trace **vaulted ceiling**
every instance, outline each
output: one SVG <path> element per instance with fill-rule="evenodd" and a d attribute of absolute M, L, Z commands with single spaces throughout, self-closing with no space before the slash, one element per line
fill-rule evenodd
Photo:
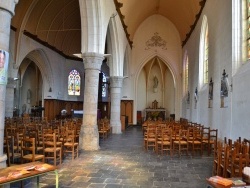
<path fill-rule="evenodd" d="M 134 34 L 137 29 L 142 22 L 147 18 L 155 14 L 159 14 L 165 17 L 171 21 L 175 26 L 179 32 L 181 40 L 182 40 L 183 44 L 187 41 L 190 35 L 193 30 L 200 15 L 205 4 L 206 0 L 145 0 L 141 1 L 135 0 L 115 0 L 116 5 L 118 8 L 118 12 L 123 21 L 124 28 L 127 28 L 127 36 L 132 43 Z"/>
<path fill-rule="evenodd" d="M 81 26 L 79 4 L 79 0 L 19 0 L 15 10 L 15 15 L 12 20 L 12 25 L 18 32 L 22 32 L 26 35 L 49 47 L 68 58 L 74 58 L 73 53 L 81 53 Z"/>
<path fill-rule="evenodd" d="M 24 34 L 45 45 L 56 51 L 67 58 L 73 58 L 72 54 L 81 52 L 81 26 L 79 4 L 79 0 L 19 0 L 15 10 L 15 14 L 12 20 L 12 29 L 16 30 L 18 36 L 19 32 L 24 32 Z M 134 34 L 139 25 L 148 17 L 154 14 L 159 14 L 169 19 L 176 27 L 180 34 L 180 37 L 184 45 L 191 33 L 201 12 L 206 0 L 145 0 L 141 1 L 137 0 L 114 0 L 115 3 L 129 42 L 132 44 Z"/>

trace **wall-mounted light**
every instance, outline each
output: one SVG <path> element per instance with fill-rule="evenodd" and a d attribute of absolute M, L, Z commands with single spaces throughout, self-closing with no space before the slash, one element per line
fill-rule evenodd
<path fill-rule="evenodd" d="M 52 88 L 50 86 L 49 91 L 50 92 L 52 92 Z"/>

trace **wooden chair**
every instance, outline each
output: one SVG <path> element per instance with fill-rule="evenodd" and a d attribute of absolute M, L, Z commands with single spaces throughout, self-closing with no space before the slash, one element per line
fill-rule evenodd
<path fill-rule="evenodd" d="M 4 136 L 4 148 L 3 152 L 6 153 L 7 157 L 7 159 L 6 163 L 8 167 L 9 167 L 11 163 L 11 159 L 10 156 L 11 158 L 10 147 L 9 140 L 7 136 Z"/>
<path fill-rule="evenodd" d="M 216 146 L 218 138 L 217 139 L 218 133 L 218 129 L 211 129 L 209 130 L 209 134 L 208 138 L 210 139 L 205 139 L 203 140 L 203 144 L 206 148 L 207 147 L 208 156 L 212 155 L 211 154 L 212 152 L 213 154 L 215 150 L 216 152 L 216 147 L 218 146 Z"/>
<path fill-rule="evenodd" d="M 187 135 L 188 131 L 187 130 L 183 130 L 181 129 L 180 128 L 179 133 L 177 137 L 179 139 L 174 140 L 173 143 L 173 149 L 175 153 L 177 151 L 179 156 L 181 156 L 181 155 L 183 151 L 187 154 L 185 155 L 188 155 L 188 143 L 186 139 L 189 136 Z"/>
<path fill-rule="evenodd" d="M 188 142 L 188 146 L 189 150 L 191 150 L 193 157 L 195 152 L 195 151 L 199 151 L 201 156 L 202 156 L 203 152 L 203 147 L 202 147 L 203 145 L 202 136 L 199 129 L 195 128 L 189 128 L 188 132 L 189 131 L 192 129 L 192 134 L 191 136 L 189 132 L 188 134 L 187 141 Z"/>
<path fill-rule="evenodd" d="M 43 148 L 44 150 L 43 145 L 41 141 L 41 137 L 40 139 L 39 136 L 38 130 L 33 130 L 26 135 L 26 136 L 30 138 L 35 138 L 35 152 L 38 153 L 43 154 Z"/>
<path fill-rule="evenodd" d="M 52 159 L 55 167 L 57 164 L 57 162 L 58 160 L 60 165 L 62 162 L 62 148 L 60 145 L 58 148 L 57 143 L 57 141 L 56 134 L 54 133 L 50 134 L 44 134 L 43 137 L 43 142 L 44 152 L 45 160 L 50 161 L 48 160 Z"/>
<path fill-rule="evenodd" d="M 231 169 L 231 177 L 242 177 L 243 168 L 250 165 L 249 160 L 250 162 L 249 155 L 248 153 L 242 154 L 244 153 L 239 153 L 233 152 L 232 162 Z"/>
<path fill-rule="evenodd" d="M 63 146 L 64 148 L 63 150 L 64 154 L 69 153 L 72 155 L 72 160 L 76 158 L 74 157 L 78 158 L 78 151 L 79 151 L 78 147 L 78 143 L 76 142 L 75 131 L 73 130 L 67 130 L 66 134 L 66 138 L 65 138 Z"/>
<path fill-rule="evenodd" d="M 203 151 L 206 151 L 208 156 L 209 152 L 208 145 L 210 138 L 210 127 L 203 127 L 203 131 L 202 129 L 203 134 L 202 137 Z"/>
<path fill-rule="evenodd" d="M 108 136 L 108 131 L 106 127 L 105 128 L 105 123 L 104 122 L 100 122 L 99 126 L 98 127 L 99 137 L 103 138 L 101 139 L 106 139 Z"/>
<path fill-rule="evenodd" d="M 213 166 L 212 175 L 214 176 L 219 174 L 219 170 L 221 162 L 222 148 L 223 147 L 222 142 L 218 141 L 217 143 L 217 147 L 214 153 Z"/>
<path fill-rule="evenodd" d="M 219 157 L 219 162 L 217 171 L 217 175 L 221 176 L 222 177 L 226 177 L 226 172 L 227 174 L 228 167 L 230 163 L 229 160 L 230 162 L 230 155 L 229 155 L 231 150 L 229 145 L 228 144 L 224 144 L 223 148 L 222 146 L 221 152 L 218 157 Z"/>
<path fill-rule="evenodd" d="M 168 128 L 162 128 L 161 131 L 161 135 L 160 140 L 158 137 L 157 144 L 157 153 L 158 153 L 160 149 L 161 155 L 163 155 L 164 151 L 166 151 L 166 155 L 169 151 L 171 157 L 172 155 L 172 130 Z"/>
<path fill-rule="evenodd" d="M 156 131 L 156 127 L 154 124 L 153 126 L 149 126 L 148 125 L 147 130 L 144 135 L 144 146 L 146 151 L 148 151 L 151 147 L 154 150 L 156 150 L 157 135 Z"/>
<path fill-rule="evenodd" d="M 10 147 L 9 150 L 10 148 L 10 155 L 11 163 L 14 164 L 18 161 L 15 160 L 20 160 L 21 158 L 21 141 L 19 137 L 19 133 L 17 132 L 15 133 L 10 135 L 10 134 L 8 135 Z M 19 162 L 20 164 L 20 161 Z"/>
<path fill-rule="evenodd" d="M 45 160 L 45 159 L 44 155 L 40 154 L 36 154 L 35 142 L 35 138 L 28 138 L 26 137 L 22 139 L 21 144 L 21 160 L 23 164 L 25 160 L 26 161 L 32 162 L 41 160 L 43 163 Z"/>

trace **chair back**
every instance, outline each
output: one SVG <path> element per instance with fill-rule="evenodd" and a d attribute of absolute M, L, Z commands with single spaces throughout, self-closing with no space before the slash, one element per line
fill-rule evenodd
<path fill-rule="evenodd" d="M 56 149 L 56 134 L 54 133 L 46 133 L 48 134 L 44 134 L 43 137 L 43 148 L 48 148 L 48 147 Z"/>
<path fill-rule="evenodd" d="M 28 138 L 26 137 L 22 139 L 21 144 L 21 155 L 22 157 L 28 154 L 31 154 L 32 158 L 32 161 L 35 161 L 35 138 Z"/>

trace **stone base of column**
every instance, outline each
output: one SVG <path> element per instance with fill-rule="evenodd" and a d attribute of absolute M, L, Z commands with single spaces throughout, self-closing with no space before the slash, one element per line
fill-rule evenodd
<path fill-rule="evenodd" d="M 100 149 L 99 144 L 99 134 L 98 130 L 97 125 L 95 126 L 82 126 L 79 138 L 80 138 L 79 143 L 79 149 L 90 151 L 98 150 Z"/>
<path fill-rule="evenodd" d="M 8 167 L 7 166 L 6 162 L 7 158 L 7 155 L 4 154 L 3 156 L 0 156 L 0 169 Z"/>
<path fill-rule="evenodd" d="M 120 122 L 118 123 L 113 123 L 111 122 L 112 129 L 112 133 L 115 134 L 121 134 L 122 133 L 121 128 L 121 123 Z"/>

